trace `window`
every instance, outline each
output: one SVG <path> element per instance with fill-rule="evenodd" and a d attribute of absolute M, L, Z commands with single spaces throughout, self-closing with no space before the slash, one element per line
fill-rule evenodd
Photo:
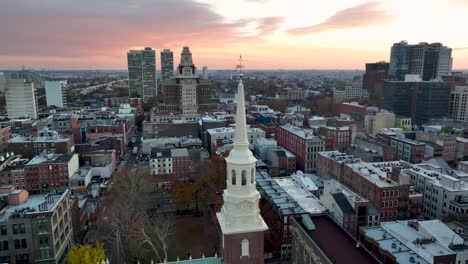
<path fill-rule="evenodd" d="M 247 256 L 249 256 L 249 240 L 247 239 L 243 239 L 241 242 L 241 255 L 242 257 Z"/>
<path fill-rule="evenodd" d="M 21 248 L 27 248 L 27 243 L 26 239 L 21 239 Z"/>
<path fill-rule="evenodd" d="M 243 170 L 242 173 L 241 178 L 241 182 L 242 186 L 245 186 L 247 184 L 247 180 L 246 178 L 247 174 L 245 170 Z"/>
<path fill-rule="evenodd" d="M 19 224 L 19 229 L 20 233 L 24 234 L 25 232 L 25 224 L 23 223 L 21 224 Z"/>
<path fill-rule="evenodd" d="M 251 184 L 255 183 L 254 182 L 255 174 L 253 167 L 251 170 Z"/>
<path fill-rule="evenodd" d="M 236 171 L 234 170 L 232 170 L 231 177 L 231 181 L 232 185 L 236 185 Z"/>
<path fill-rule="evenodd" d="M 15 239 L 14 241 L 15 247 L 15 249 L 20 249 L 21 248 L 21 244 L 19 239 Z"/>
<path fill-rule="evenodd" d="M 0 228 L 0 234 L 3 235 L 7 235 L 7 226 L 6 225 L 2 225 Z"/>
<path fill-rule="evenodd" d="M 13 224 L 13 234 L 18 234 L 19 232 L 19 228 L 18 224 Z"/>
<path fill-rule="evenodd" d="M 0 250 L 5 251 L 9 250 L 8 243 L 8 241 L 3 241 L 1 242 L 1 246 Z"/>
<path fill-rule="evenodd" d="M 47 246 L 48 246 L 48 236 L 42 236 L 40 237 L 39 238 L 39 243 L 40 247 Z"/>

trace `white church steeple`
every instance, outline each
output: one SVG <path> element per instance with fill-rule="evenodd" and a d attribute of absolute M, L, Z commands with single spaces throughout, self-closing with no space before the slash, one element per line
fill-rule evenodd
<path fill-rule="evenodd" d="M 260 215 L 259 206 L 260 195 L 256 189 L 255 176 L 256 159 L 253 155 L 249 148 L 245 110 L 244 89 L 242 78 L 242 59 L 241 57 L 239 68 L 239 76 L 235 131 L 234 146 L 226 159 L 227 167 L 227 187 L 223 194 L 224 202 L 221 212 L 216 214 L 223 234 L 223 241 L 224 257 L 225 263 L 258 263 L 263 263 L 263 232 L 268 229 L 264 221 Z M 237 246 L 242 249 L 243 255 L 246 249 L 249 256 L 233 256 L 231 251 L 237 252 Z M 252 248 L 249 244 L 255 240 Z M 252 257 L 259 260 L 252 262 Z M 231 261 L 232 258 L 237 259 L 235 262 Z M 242 241 L 238 241 L 239 237 L 243 238 Z M 239 257 L 244 260 L 239 262 Z"/>

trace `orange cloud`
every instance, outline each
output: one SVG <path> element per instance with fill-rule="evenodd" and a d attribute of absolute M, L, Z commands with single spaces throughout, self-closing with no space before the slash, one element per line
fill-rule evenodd
<path fill-rule="evenodd" d="M 382 5 L 377 2 L 368 2 L 363 4 L 339 11 L 327 19 L 325 22 L 310 26 L 292 29 L 287 32 L 293 35 L 309 35 L 327 31 L 350 28 L 364 27 L 372 25 L 378 25 L 387 23 L 393 19 L 393 15 L 391 15 L 389 11 L 377 9 Z"/>

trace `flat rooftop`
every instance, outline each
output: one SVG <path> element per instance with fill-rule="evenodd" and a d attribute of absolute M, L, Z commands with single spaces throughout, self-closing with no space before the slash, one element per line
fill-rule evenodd
<path fill-rule="evenodd" d="M 363 263 L 370 264 L 377 263 L 381 263 L 366 250 L 363 246 L 359 247 L 356 247 L 357 241 L 341 227 L 326 215 L 320 216 L 311 216 L 311 219 L 316 228 L 312 230 L 308 230 L 302 222 L 301 218 L 297 217 L 295 219 L 302 228 L 332 262 L 336 264 Z"/>
<path fill-rule="evenodd" d="M 30 166 L 44 164 L 51 164 L 67 162 L 71 160 L 74 155 L 75 154 L 55 154 L 57 153 L 51 154 L 47 154 L 43 153 L 36 156 L 25 165 Z"/>
<path fill-rule="evenodd" d="M 31 137 L 19 136 L 19 135 L 10 139 L 9 143 L 26 143 L 49 142 L 53 143 L 62 142 L 66 142 L 70 140 L 70 138 L 54 137 L 35 137 L 29 136 Z"/>
<path fill-rule="evenodd" d="M 288 124 L 283 125 L 280 127 L 290 132 L 291 133 L 295 134 L 295 135 L 304 139 L 312 139 L 317 138 L 313 133 L 314 131 L 310 129 L 303 129 L 288 123 Z"/>
<path fill-rule="evenodd" d="M 281 177 L 277 178 L 274 178 L 274 180 L 293 200 L 297 202 L 300 207 L 304 209 L 307 213 L 314 214 L 321 214 L 326 212 L 327 208 L 322 204 L 318 198 L 313 195 L 310 191 L 303 188 L 300 184 L 296 182 L 290 177 Z"/>
<path fill-rule="evenodd" d="M 365 227 L 363 230 L 367 236 L 379 243 L 380 247 L 393 254 L 397 259 L 399 263 L 411 263 L 410 258 L 417 260 L 413 263 L 433 263 L 435 257 L 439 256 L 452 255 L 458 253 L 448 248 L 452 240 L 456 244 L 463 244 L 464 239 L 457 235 L 447 226 L 438 220 L 433 220 L 416 222 L 406 220 L 402 221 L 382 222 L 380 227 Z"/>
<path fill-rule="evenodd" d="M 52 202 L 48 203 L 47 210 L 39 211 L 39 205 L 43 204 L 46 200 L 44 195 L 30 195 L 25 203 L 18 205 L 13 206 L 9 205 L 0 213 L 0 221 L 7 221 L 12 218 L 19 216 L 18 213 L 22 211 L 26 211 L 26 215 L 31 215 L 41 213 L 45 213 L 54 211 L 56 207 L 64 198 L 68 193 L 67 189 L 64 193 L 60 194 L 56 194 L 52 195 Z"/>
<path fill-rule="evenodd" d="M 280 215 L 299 214 L 305 214 L 306 212 L 277 182 L 265 171 L 256 171 L 256 182 L 264 199 L 268 199 L 273 206 L 277 208 Z"/>

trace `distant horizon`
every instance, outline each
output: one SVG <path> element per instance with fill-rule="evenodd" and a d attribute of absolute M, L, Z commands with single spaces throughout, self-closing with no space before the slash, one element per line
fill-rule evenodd
<path fill-rule="evenodd" d="M 365 72 L 365 69 L 286 69 L 282 68 L 274 69 L 245 69 L 244 67 L 243 71 L 247 72 L 252 71 L 361 71 Z M 27 68 L 23 70 L 25 70 L 37 72 L 46 71 L 84 71 L 115 71 L 128 72 L 128 69 L 35 69 Z M 238 69 L 212 69 L 208 67 L 208 71 L 231 71 L 235 72 Z M 20 71 L 24 69 L 0 69 L 0 73 L 8 71 Z M 466 69 L 452 69 L 452 72 L 468 72 L 468 68 Z M 161 72 L 161 69 L 157 69 L 156 72 Z M 197 71 L 203 71 L 197 67 Z"/>
<path fill-rule="evenodd" d="M 243 0 L 229 1 L 207 0 L 120 0 L 104 1 L 82 0 L 72 1 L 50 0 L 23 0 L 19 1 L 0 1 L 0 68 L 16 70 L 23 65 L 34 68 L 63 69 L 108 69 L 123 70 L 127 68 L 127 50 L 149 47 L 155 49 L 158 69 L 160 65 L 160 52 L 167 47 L 174 52 L 174 65 L 178 64 L 182 46 L 189 46 L 193 54 L 194 62 L 198 67 L 207 66 L 214 69 L 231 69 L 236 65 L 239 54 L 243 55 L 248 69 L 335 70 L 363 69 L 366 63 L 390 60 L 390 46 L 405 39 L 410 44 L 422 42 L 439 42 L 452 49 L 453 68 L 468 69 L 468 34 L 461 34 L 468 12 L 468 0 L 411 0 L 373 1 L 355 0 L 343 1 L 333 0 L 316 3 L 309 0 L 291 0 L 286 3 L 281 0 Z"/>

